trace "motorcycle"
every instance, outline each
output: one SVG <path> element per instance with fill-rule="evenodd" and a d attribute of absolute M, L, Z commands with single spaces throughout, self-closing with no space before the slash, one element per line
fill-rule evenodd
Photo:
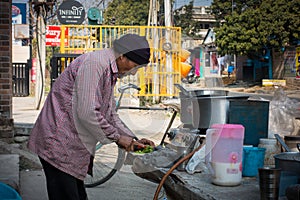
<path fill-rule="evenodd" d="M 182 79 L 182 82 L 191 84 L 196 82 L 197 81 L 197 77 L 195 73 L 195 69 L 194 65 L 190 65 L 192 66 L 189 72 L 186 77 Z"/>

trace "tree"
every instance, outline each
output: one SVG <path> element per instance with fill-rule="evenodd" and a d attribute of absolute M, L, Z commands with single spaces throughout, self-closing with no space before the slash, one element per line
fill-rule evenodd
<path fill-rule="evenodd" d="M 122 25 L 147 25 L 148 20 L 149 4 L 149 0 L 112 0 L 108 5 L 108 6 L 104 13 L 104 24 L 111 25 L 109 24 Z"/>
<path fill-rule="evenodd" d="M 300 4 L 299 0 L 241 0 L 237 1 L 221 0 L 214 0 L 211 7 L 212 13 L 216 18 L 218 23 L 214 30 L 216 34 L 216 44 L 218 47 L 219 53 L 224 54 L 233 54 L 248 55 L 259 51 L 263 48 L 281 49 L 289 45 L 291 45 L 300 40 Z"/>
<path fill-rule="evenodd" d="M 197 23 L 193 18 L 193 7 L 194 1 L 192 1 L 187 5 L 185 5 L 179 9 L 175 10 L 174 13 L 174 25 L 182 28 L 182 30 L 183 34 L 192 37 L 197 37 L 197 33 L 198 33 L 200 28 L 197 24 Z"/>

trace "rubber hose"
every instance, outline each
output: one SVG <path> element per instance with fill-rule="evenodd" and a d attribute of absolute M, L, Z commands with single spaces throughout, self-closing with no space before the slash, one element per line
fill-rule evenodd
<path fill-rule="evenodd" d="M 186 156 L 182 158 L 171 167 L 163 177 L 160 182 L 156 190 L 153 200 L 158 200 L 159 193 L 164 183 L 169 175 L 182 163 L 193 156 L 195 152 L 196 152 L 202 148 L 204 146 L 202 145 L 201 145 L 198 147 L 190 153 L 186 155 Z"/>

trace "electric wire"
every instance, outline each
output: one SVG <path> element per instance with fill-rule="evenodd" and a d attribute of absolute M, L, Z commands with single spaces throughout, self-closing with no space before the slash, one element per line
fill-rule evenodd
<path fill-rule="evenodd" d="M 39 36 L 44 34 L 41 29 L 41 27 L 39 23 L 45 23 L 44 24 L 45 27 L 46 25 L 47 11 L 45 7 L 44 6 L 40 6 L 36 12 L 37 15 L 36 20 L 36 32 L 37 38 L 36 36 L 37 42 L 37 51 L 39 63 L 41 80 L 41 87 L 38 102 L 36 109 L 39 110 L 41 106 L 42 102 L 43 95 L 44 91 L 44 87 L 45 83 L 43 73 L 44 75 L 43 69 L 41 57 L 41 51 L 40 47 L 41 43 Z M 41 18 L 42 18 L 42 22 L 41 22 Z"/>

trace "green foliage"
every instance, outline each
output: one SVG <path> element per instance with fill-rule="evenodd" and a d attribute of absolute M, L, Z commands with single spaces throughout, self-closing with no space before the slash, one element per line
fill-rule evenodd
<path fill-rule="evenodd" d="M 300 0 L 239 0 L 241 1 L 234 0 L 234 5 L 231 1 L 225 0 L 214 0 L 211 7 L 212 13 L 217 18 L 218 24 L 214 30 L 216 34 L 216 42 L 220 54 L 233 54 L 248 55 L 259 50 L 263 47 L 278 49 L 292 44 L 296 40 L 300 40 Z"/>
<path fill-rule="evenodd" d="M 46 61 L 45 65 L 46 63 L 46 69 L 50 71 L 51 71 L 51 65 L 50 61 L 51 63 L 51 59 L 53 56 L 53 54 L 61 52 L 60 51 L 60 47 L 48 47 L 50 46 L 46 47 Z"/>
<path fill-rule="evenodd" d="M 109 25 L 110 25 L 114 22 L 115 25 L 147 25 L 148 20 L 149 4 L 149 0 L 112 0 L 108 5 L 108 6 L 104 13 L 104 24 Z"/>
<path fill-rule="evenodd" d="M 193 7 L 194 1 L 191 1 L 188 5 L 184 5 L 182 8 L 182 9 L 175 10 L 174 15 L 174 26 L 181 27 L 182 29 L 182 33 L 187 36 L 195 38 L 199 37 L 197 35 L 197 33 L 200 31 L 200 27 L 196 20 L 193 19 Z"/>

